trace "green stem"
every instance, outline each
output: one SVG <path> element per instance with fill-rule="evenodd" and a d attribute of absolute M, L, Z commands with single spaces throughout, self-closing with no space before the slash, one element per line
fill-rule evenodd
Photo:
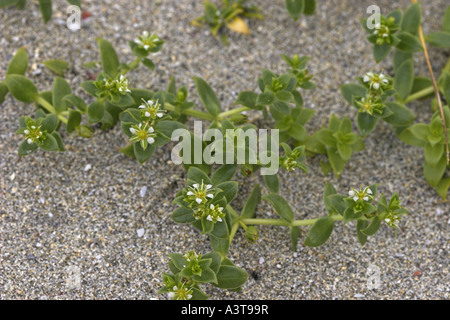
<path fill-rule="evenodd" d="M 408 103 L 425 97 L 433 93 L 434 93 L 434 87 L 428 87 L 409 96 L 405 101 L 405 103 Z"/>
<path fill-rule="evenodd" d="M 127 65 L 127 67 L 125 69 L 121 70 L 121 74 L 126 75 L 129 71 L 134 69 L 138 67 L 141 61 L 141 58 L 137 57 L 134 61 Z"/>
<path fill-rule="evenodd" d="M 54 107 L 42 97 L 38 96 L 35 101 L 38 104 L 44 108 L 49 112 L 53 114 L 57 115 L 59 120 L 66 124 L 68 123 L 68 121 L 62 114 L 58 113 Z"/>
<path fill-rule="evenodd" d="M 206 120 L 210 121 L 214 121 L 214 117 L 211 114 L 197 110 L 191 109 L 187 109 L 182 111 L 182 113 L 186 115 L 195 117 L 197 118 Z M 176 111 L 176 107 L 171 104 L 167 103 L 164 104 L 165 109 L 166 109 L 170 111 Z"/>
<path fill-rule="evenodd" d="M 250 108 L 246 107 L 241 107 L 239 108 L 234 109 L 224 112 L 221 113 L 216 117 L 220 120 L 222 120 L 235 114 L 251 110 Z"/>
<path fill-rule="evenodd" d="M 305 226 L 312 225 L 319 219 L 317 218 L 318 219 L 296 220 L 290 222 L 280 219 L 244 219 L 240 221 L 246 225 L 266 225 L 287 226 Z M 343 221 L 343 217 L 339 215 L 335 215 L 331 217 L 335 221 Z"/>
<path fill-rule="evenodd" d="M 229 240 L 230 246 L 238 229 L 240 224 L 239 220 L 236 220 L 232 226 L 229 237 Z"/>

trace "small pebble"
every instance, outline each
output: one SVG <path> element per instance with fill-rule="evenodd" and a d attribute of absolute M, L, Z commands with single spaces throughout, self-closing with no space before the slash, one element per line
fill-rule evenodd
<path fill-rule="evenodd" d="M 147 187 L 145 186 L 141 188 L 140 191 L 140 196 L 143 197 L 145 196 L 147 191 Z"/>
<path fill-rule="evenodd" d="M 145 229 L 143 228 L 139 229 L 138 228 L 137 233 L 138 237 L 142 237 L 144 234 L 145 233 Z"/>

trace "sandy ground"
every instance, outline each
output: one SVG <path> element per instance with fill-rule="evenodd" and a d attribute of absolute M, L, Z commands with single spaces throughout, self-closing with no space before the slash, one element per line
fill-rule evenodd
<path fill-rule="evenodd" d="M 64 134 L 66 153 L 38 153 L 31 157 L 19 158 L 16 150 L 22 138 L 15 135 L 19 116 L 32 114 L 34 107 L 17 102 L 8 96 L 0 111 L 0 299 L 156 299 L 163 272 L 167 270 L 168 253 L 196 249 L 210 251 L 209 242 L 188 226 L 175 224 L 170 216 L 174 208 L 170 203 L 184 183 L 185 175 L 182 168 L 169 164 L 170 149 L 160 149 L 149 162 L 141 166 L 117 152 L 127 142 L 119 126 L 108 132 L 97 131 L 93 139 L 87 140 Z M 204 77 L 215 88 L 224 106 L 232 105 L 240 91 L 257 89 L 256 80 L 263 67 L 280 73 L 286 68 L 279 54 L 311 56 L 310 67 L 319 88 L 305 95 L 306 106 L 318 111 L 306 128 L 312 133 L 326 124 L 331 113 L 356 119 L 356 113 L 339 94 L 339 86 L 372 69 L 391 71 L 390 63 L 376 67 L 359 21 L 373 1 L 319 1 L 318 13 L 294 23 L 288 16 L 281 1 L 251 0 L 264 11 L 265 21 L 250 21 L 251 36 L 230 34 L 230 46 L 225 47 L 205 30 L 190 26 L 190 20 L 202 14 L 202 0 L 130 1 L 82 1 L 93 16 L 79 32 L 73 33 L 65 26 L 67 3 L 54 0 L 55 16 L 47 25 L 43 24 L 35 3 L 31 0 L 23 12 L 12 8 L 0 11 L 0 79 L 4 77 L 7 63 L 18 48 L 25 46 L 30 56 L 30 76 L 42 91 L 50 89 L 53 75 L 40 64 L 47 59 L 63 59 L 71 62 L 71 70 L 66 77 L 76 93 L 86 97 L 78 85 L 88 77 L 82 63 L 99 59 L 94 38 L 103 37 L 114 43 L 124 61 L 133 59 L 126 43 L 144 30 L 157 33 L 167 42 L 161 54 L 155 55 L 156 71 L 151 73 L 144 68 L 130 73 L 130 82 L 135 86 L 156 89 L 165 88 L 170 75 L 176 75 L 179 83 L 186 84 L 197 102 L 192 76 Z M 323 176 L 320 167 L 320 157 L 308 159 L 309 173 L 281 174 L 282 192 L 295 210 L 296 218 L 313 218 L 326 214 L 321 201 L 323 186 L 331 181 L 342 194 L 352 187 L 380 183 L 380 191 L 390 195 L 397 190 L 412 215 L 403 219 L 397 232 L 385 226 L 363 248 L 357 243 L 355 226 L 338 224 L 328 243 L 316 250 L 300 245 L 297 254 L 291 251 L 288 229 L 276 227 L 261 227 L 257 245 L 247 243 L 242 233 L 238 232 L 229 256 L 251 275 L 240 293 L 231 293 L 206 286 L 205 290 L 214 299 L 449 299 L 448 214 L 450 208 L 425 181 L 422 172 L 423 156 L 421 150 L 407 146 L 396 139 L 389 125 L 381 124 L 376 132 L 366 139 L 367 149 L 353 157 L 340 179 Z M 425 31 L 438 30 L 446 0 L 424 2 Z M 251 190 L 250 184 L 263 181 L 258 175 L 247 181 L 238 174 L 237 181 L 244 182 L 234 206 L 240 209 Z M 430 105 L 428 101 L 410 105 L 419 121 L 429 121 Z M 448 59 L 449 51 L 432 49 L 431 56 L 435 70 L 440 70 Z M 81 271 L 81 287 L 72 289 L 65 283 L 73 266 Z M 376 1 L 385 14 L 396 7 L 406 8 L 409 1 Z M 264 202 L 258 209 L 258 216 L 276 218 L 271 208 Z M 417 55 L 417 74 L 427 75 L 423 58 Z M 372 289 L 368 283 L 379 271 L 379 285 Z M 147 193 L 142 197 L 139 191 L 147 186 Z M 251 118 L 260 118 L 260 113 L 253 113 Z"/>

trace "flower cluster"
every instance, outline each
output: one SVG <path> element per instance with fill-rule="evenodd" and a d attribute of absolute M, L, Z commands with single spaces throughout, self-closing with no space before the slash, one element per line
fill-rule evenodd
<path fill-rule="evenodd" d="M 150 100 L 147 101 L 143 100 L 143 104 L 139 106 L 140 112 L 141 110 L 141 116 L 144 120 L 152 123 L 153 124 L 156 120 L 161 119 L 163 118 L 166 111 L 166 110 L 161 109 L 161 104 L 160 104 L 157 99 L 156 101 Z"/>
<path fill-rule="evenodd" d="M 307 168 L 303 161 L 305 151 L 305 147 L 304 146 L 296 147 L 295 149 L 291 150 L 291 149 L 287 144 L 283 143 L 281 145 L 285 151 L 285 155 L 280 157 L 279 160 L 280 166 L 284 168 L 286 171 L 291 172 L 296 170 L 296 168 L 300 168 L 302 171 L 307 172 Z"/>
<path fill-rule="evenodd" d="M 146 31 L 145 31 L 135 39 L 134 42 L 138 47 L 145 50 L 146 51 L 148 51 L 155 48 L 164 43 L 164 41 L 160 39 L 157 35 L 153 34 L 154 33 L 150 34 Z"/>
<path fill-rule="evenodd" d="M 368 90 L 368 94 L 364 97 L 359 97 L 355 99 L 355 103 L 361 113 L 366 113 L 370 115 L 379 115 L 383 114 L 385 108 L 384 101 L 386 97 L 392 94 L 392 79 L 388 76 L 382 73 L 377 74 L 373 72 L 367 72 L 363 77 L 357 78 Z"/>
<path fill-rule="evenodd" d="M 353 189 L 349 191 L 349 196 L 356 202 L 361 202 L 365 201 L 367 202 L 371 200 L 373 200 L 373 193 L 369 186 L 363 189 L 364 190 L 359 189 L 359 191 L 353 188 Z"/>
<path fill-rule="evenodd" d="M 381 16 L 381 20 L 380 23 L 376 24 L 373 33 L 375 40 L 376 45 L 391 44 L 394 42 L 393 35 L 397 32 L 399 28 L 396 24 L 396 20 L 392 16 L 388 18 Z"/>
<path fill-rule="evenodd" d="M 401 219 L 401 215 L 409 213 L 405 209 L 401 207 L 399 197 L 397 193 L 395 193 L 392 197 L 388 203 L 384 200 L 384 204 L 380 209 L 382 208 L 384 212 L 382 213 L 384 221 L 385 221 L 387 225 L 393 228 L 398 228 L 398 223 Z"/>
<path fill-rule="evenodd" d="M 118 75 L 115 79 L 111 78 L 95 81 L 94 84 L 100 92 L 100 96 L 115 96 L 118 94 L 125 95 L 131 92 L 129 88 L 129 82 L 127 78 L 123 75 Z"/>
<path fill-rule="evenodd" d="M 367 84 L 371 90 L 377 91 L 381 89 L 381 91 L 385 91 L 391 89 L 391 86 L 390 79 L 382 73 L 378 74 L 373 72 L 368 72 L 363 78 L 363 82 Z"/>
<path fill-rule="evenodd" d="M 355 101 L 356 105 L 360 107 L 359 112 L 363 113 L 367 113 L 371 115 L 378 114 L 382 114 L 384 106 L 380 98 L 378 97 L 374 97 L 370 95 L 367 95 L 367 96 Z"/>
<path fill-rule="evenodd" d="M 129 130 L 133 134 L 130 138 L 131 143 L 132 142 L 139 142 L 143 150 L 146 150 L 147 146 L 151 144 L 155 143 L 155 139 L 157 135 L 154 131 L 154 128 L 147 123 L 143 122 L 145 123 L 140 123 L 137 125 L 132 125 Z"/>
<path fill-rule="evenodd" d="M 187 286 L 186 287 L 184 283 L 173 286 L 170 291 L 169 289 L 168 296 L 169 298 L 175 300 L 188 300 L 192 299 L 193 289 Z"/>
<path fill-rule="evenodd" d="M 202 275 L 202 268 L 200 264 L 200 262 L 202 259 L 202 255 L 198 254 L 194 251 L 190 251 L 185 254 L 184 257 L 187 264 L 186 267 L 188 267 L 192 273 L 192 274 L 200 276 Z"/>
<path fill-rule="evenodd" d="M 30 144 L 37 143 L 45 139 L 45 135 L 44 134 L 41 130 L 41 125 L 37 125 L 34 121 L 31 121 L 27 123 L 27 128 L 23 130 L 23 134 L 25 135 L 25 139 L 29 145 Z"/>
<path fill-rule="evenodd" d="M 214 198 L 215 190 L 211 184 L 204 184 L 203 179 L 200 184 L 196 183 L 191 186 L 188 186 L 185 195 L 184 199 L 194 211 L 193 215 L 197 221 L 204 218 L 209 221 L 214 223 L 222 222 L 225 215 L 223 211 L 224 208 L 217 204 L 212 204 L 211 202 Z"/>
<path fill-rule="evenodd" d="M 347 215 L 353 215 L 359 217 L 363 215 L 371 215 L 376 211 L 376 207 L 371 204 L 374 200 L 376 193 L 376 186 L 375 185 L 358 190 L 354 188 L 348 192 L 349 197 L 347 198 L 348 210 Z"/>

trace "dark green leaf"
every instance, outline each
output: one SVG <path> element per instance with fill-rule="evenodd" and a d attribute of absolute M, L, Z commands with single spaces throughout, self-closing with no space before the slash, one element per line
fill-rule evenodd
<path fill-rule="evenodd" d="M 215 93 L 206 81 L 198 77 L 194 77 L 194 79 L 199 97 L 203 105 L 208 111 L 208 112 L 214 116 L 218 115 L 221 111 L 221 105 Z"/>
<path fill-rule="evenodd" d="M 272 194 L 273 193 L 278 193 L 279 191 L 279 180 L 277 175 L 264 175 L 263 177 L 266 185 Z"/>
<path fill-rule="evenodd" d="M 67 109 L 67 105 L 63 99 L 68 95 L 72 93 L 70 86 L 65 79 L 64 79 L 60 77 L 55 77 L 53 84 L 52 94 L 53 104 L 54 107 L 57 112 L 61 112 L 66 110 Z"/>
<path fill-rule="evenodd" d="M 30 103 L 34 101 L 38 96 L 38 92 L 35 86 L 32 81 L 21 75 L 13 74 L 7 76 L 5 81 L 9 91 L 16 99 L 23 102 Z"/>
<path fill-rule="evenodd" d="M 304 0 L 304 6 L 303 13 L 306 15 L 313 15 L 315 13 L 316 5 L 316 0 Z"/>
<path fill-rule="evenodd" d="M 50 0 L 39 0 L 39 4 L 41 13 L 44 20 L 44 23 L 46 23 L 51 19 L 52 15 L 52 1 Z"/>
<path fill-rule="evenodd" d="M 386 118 L 384 118 L 384 121 L 394 126 L 406 126 L 410 124 L 414 121 L 414 116 L 410 110 L 408 108 L 401 104 L 393 102 L 387 102 L 386 105 L 393 113 L 392 115 Z"/>
<path fill-rule="evenodd" d="M 211 178 L 212 184 L 217 185 L 223 182 L 231 180 L 235 173 L 237 168 L 237 166 L 233 164 L 229 165 L 225 164 L 218 168 L 214 173 Z"/>
<path fill-rule="evenodd" d="M 227 200 L 227 203 L 230 203 L 235 197 L 238 191 L 238 183 L 234 181 L 227 181 L 217 185 L 217 188 L 221 189 L 223 191 L 224 195 Z"/>
<path fill-rule="evenodd" d="M 289 222 L 292 222 L 294 218 L 294 214 L 291 208 L 284 198 L 277 194 L 272 193 L 262 198 L 265 200 L 271 203 L 277 213 L 285 220 Z"/>
<path fill-rule="evenodd" d="M 101 121 L 103 117 L 105 112 L 105 108 L 103 104 L 97 101 L 94 101 L 93 103 L 89 105 L 87 112 L 88 119 L 89 123 L 96 123 Z"/>
<path fill-rule="evenodd" d="M 373 54 L 376 61 L 378 63 L 382 61 L 387 57 L 391 50 L 392 46 L 388 44 L 385 44 L 381 45 L 375 44 L 373 48 Z"/>
<path fill-rule="evenodd" d="M 187 176 L 188 179 L 197 183 L 211 184 L 211 182 L 208 176 L 201 170 L 195 167 L 191 167 L 188 171 Z"/>
<path fill-rule="evenodd" d="M 234 103 L 237 105 L 242 105 L 249 108 L 254 109 L 258 109 L 257 104 L 258 94 L 255 93 L 250 91 L 240 92 L 237 101 Z"/>
<path fill-rule="evenodd" d="M 421 7 L 420 3 L 417 2 L 413 4 L 405 11 L 402 21 L 401 26 L 401 30 L 412 34 L 415 35 L 417 34 L 421 23 L 421 15 L 422 17 Z"/>
<path fill-rule="evenodd" d="M 256 184 L 245 204 L 243 210 L 242 208 L 241 217 L 243 219 L 250 219 L 255 217 L 257 205 L 261 202 L 261 190 L 259 184 Z"/>
<path fill-rule="evenodd" d="M 217 287 L 224 289 L 235 289 L 240 287 L 246 282 L 247 278 L 247 273 L 243 270 L 239 268 L 234 266 L 222 265 L 219 270 L 217 274 Z"/>
<path fill-rule="evenodd" d="M 99 38 L 97 41 L 99 47 L 101 58 L 102 67 L 104 72 L 108 74 L 109 76 L 114 78 L 118 73 L 120 64 L 119 59 L 115 50 L 111 43 L 106 40 Z"/>
<path fill-rule="evenodd" d="M 6 75 L 14 74 L 25 75 L 26 72 L 28 67 L 28 55 L 24 47 L 19 48 L 16 53 L 9 63 L 6 71 Z"/>
<path fill-rule="evenodd" d="M 155 150 L 155 147 L 152 145 L 148 145 L 146 149 L 144 151 L 143 149 L 139 142 L 135 142 L 137 143 L 134 143 L 134 149 L 135 155 L 137 160 L 142 164 L 148 160 L 149 159 L 150 159 L 153 154 Z"/>
<path fill-rule="evenodd" d="M 305 0 L 285 0 L 285 2 L 286 8 L 290 16 L 291 16 L 296 22 L 304 10 L 305 4 Z"/>
<path fill-rule="evenodd" d="M 45 66 L 52 71 L 57 74 L 61 76 L 64 76 L 64 72 L 68 69 L 69 65 L 66 61 L 60 60 L 48 60 L 44 62 L 43 61 L 44 66 Z"/>
<path fill-rule="evenodd" d="M 54 114 L 48 114 L 45 119 L 42 123 L 42 128 L 41 126 L 42 131 L 47 131 L 48 133 L 52 133 L 57 128 L 58 122 L 58 117 Z"/>
<path fill-rule="evenodd" d="M 334 227 L 334 221 L 331 217 L 327 216 L 328 217 L 323 217 L 317 220 L 311 228 L 308 233 L 305 240 L 304 245 L 312 247 L 317 247 L 323 245 L 330 237 Z"/>
<path fill-rule="evenodd" d="M 363 247 L 366 242 L 367 242 L 367 235 L 362 232 L 362 230 L 367 228 L 368 224 L 368 222 L 367 221 L 359 220 L 357 222 L 357 236 L 358 240 Z"/>
<path fill-rule="evenodd" d="M 399 66 L 394 79 L 394 85 L 393 85 L 399 96 L 402 101 L 406 100 L 410 93 L 412 89 L 414 80 L 414 64 L 412 59 L 408 59 Z"/>
<path fill-rule="evenodd" d="M 59 149 L 58 143 L 56 139 L 50 134 L 47 134 L 46 138 L 39 146 L 42 150 L 49 151 L 58 151 Z"/>
<path fill-rule="evenodd" d="M 38 149 L 38 145 L 34 143 L 30 144 L 25 140 L 20 145 L 18 151 L 19 156 L 26 156 L 31 154 L 37 150 Z"/>
<path fill-rule="evenodd" d="M 428 34 L 426 37 L 427 42 L 431 44 L 433 46 L 440 48 L 450 48 L 450 32 L 435 32 Z"/>
<path fill-rule="evenodd" d="M 368 90 L 363 86 L 358 84 L 345 84 L 340 87 L 340 89 L 342 94 L 345 99 L 348 103 L 352 105 L 354 104 L 353 99 L 353 97 L 365 97 L 367 93 Z"/>
<path fill-rule="evenodd" d="M 415 36 L 411 35 L 410 33 L 404 32 L 398 32 L 396 35 L 400 42 L 397 46 L 398 49 L 407 52 L 412 53 L 422 51 L 423 49 L 419 39 Z"/>
<path fill-rule="evenodd" d="M 373 236 L 378 230 L 381 224 L 381 222 L 378 216 L 377 216 L 375 217 L 374 217 L 370 224 L 369 223 L 368 227 L 360 230 L 362 233 L 368 236 Z"/>

